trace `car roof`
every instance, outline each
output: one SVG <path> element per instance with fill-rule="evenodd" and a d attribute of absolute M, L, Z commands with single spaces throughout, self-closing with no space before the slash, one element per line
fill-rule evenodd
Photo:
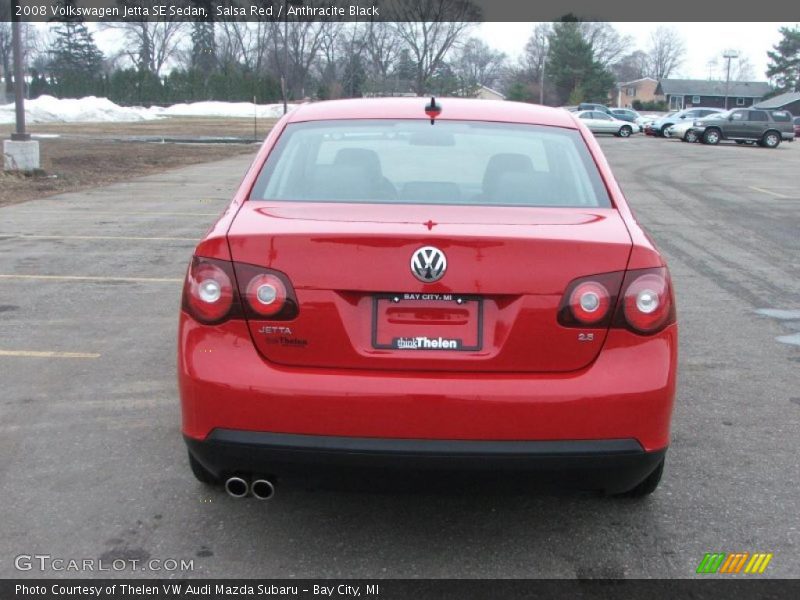
<path fill-rule="evenodd" d="M 537 124 L 577 129 L 570 113 L 562 109 L 532 104 L 495 100 L 452 98 L 436 98 L 436 102 L 442 107 L 438 120 L 458 120 Z M 325 120 L 374 119 L 428 119 L 424 107 L 430 103 L 430 97 L 415 97 L 413 98 L 375 98 L 336 100 L 301 104 L 289 113 L 288 123 Z"/>

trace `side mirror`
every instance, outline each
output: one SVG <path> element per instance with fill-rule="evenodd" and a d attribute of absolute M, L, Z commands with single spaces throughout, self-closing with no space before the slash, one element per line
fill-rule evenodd
<path fill-rule="evenodd" d="M 730 115 L 727 120 L 732 122 L 734 120 L 733 115 Z"/>

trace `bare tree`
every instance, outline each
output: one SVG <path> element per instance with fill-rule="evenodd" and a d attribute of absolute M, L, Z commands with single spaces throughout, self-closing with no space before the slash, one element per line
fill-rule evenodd
<path fill-rule="evenodd" d="M 226 20 L 217 21 L 217 35 L 218 59 L 222 67 L 240 65 L 250 72 L 260 73 L 265 69 L 268 62 L 271 49 L 270 39 L 272 28 L 272 23 L 263 21 L 245 22 Z"/>
<path fill-rule="evenodd" d="M 521 66 L 531 80 L 538 82 L 541 80 L 543 71 L 546 67 L 545 63 L 547 58 L 549 38 L 552 31 L 552 24 L 546 23 L 537 23 L 533 30 L 531 35 L 526 44 L 521 59 Z"/>
<path fill-rule="evenodd" d="M 267 23 L 268 38 L 272 40 L 271 54 L 270 58 L 273 70 L 278 73 L 284 73 L 287 69 L 284 63 L 288 56 L 288 72 L 285 73 L 287 90 L 297 97 L 306 96 L 308 79 L 312 66 L 317 60 L 323 41 L 331 28 L 339 27 L 341 23 L 329 21 L 290 21 L 280 22 L 274 21 Z"/>
<path fill-rule="evenodd" d="M 507 57 L 504 53 L 494 50 L 481 40 L 473 37 L 467 40 L 460 48 L 450 65 L 459 82 L 462 93 L 469 93 L 472 89 L 482 85 L 489 87 L 496 87 L 505 66 Z"/>
<path fill-rule="evenodd" d="M 648 76 L 658 80 L 667 78 L 683 63 L 685 52 L 685 44 L 678 31 L 672 28 L 660 26 L 651 35 L 647 52 L 648 56 Z"/>
<path fill-rule="evenodd" d="M 603 67 L 609 67 L 617 63 L 633 45 L 632 36 L 622 35 L 609 23 L 596 21 L 581 21 L 580 30 L 582 36 L 592 48 L 594 57 Z"/>
<path fill-rule="evenodd" d="M 11 3 L 3 2 L 0 5 L 0 75 L 4 81 L 5 94 L 11 98 L 13 91 L 13 79 L 12 28 L 10 11 Z M 41 40 L 34 26 L 28 23 L 21 23 L 21 36 L 24 64 L 29 64 L 41 51 Z M 4 97 L 0 93 L 0 101 Z"/>
<path fill-rule="evenodd" d="M 648 55 L 643 51 L 637 50 L 624 56 L 615 64 L 610 68 L 618 82 L 629 82 L 646 77 L 649 71 L 649 60 Z"/>
<path fill-rule="evenodd" d="M 370 69 L 373 75 L 385 80 L 396 63 L 403 45 L 403 41 L 395 28 L 390 23 L 382 21 L 369 21 L 365 35 L 365 49 L 369 57 Z"/>
<path fill-rule="evenodd" d="M 180 46 L 188 40 L 185 34 L 189 24 L 178 20 L 165 20 L 157 21 L 146 20 L 144 21 L 129 21 L 103 24 L 104 28 L 115 29 L 121 32 L 128 45 L 124 53 L 138 69 L 158 75 L 169 61 L 177 57 Z"/>
<path fill-rule="evenodd" d="M 444 67 L 447 54 L 473 27 L 473 23 L 479 16 L 479 10 L 469 0 L 393 0 L 390 5 L 390 13 L 395 21 L 392 25 L 404 44 L 414 65 L 413 91 L 418 95 L 424 95 L 433 76 Z"/>

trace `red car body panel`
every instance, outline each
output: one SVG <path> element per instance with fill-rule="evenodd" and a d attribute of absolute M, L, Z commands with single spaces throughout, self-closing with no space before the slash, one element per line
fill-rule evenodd
<path fill-rule="evenodd" d="M 440 119 L 535 124 L 579 130 L 594 160 L 613 206 L 607 209 L 278 202 L 248 199 L 257 177 L 286 125 L 296 122 L 342 119 L 424 119 L 424 99 L 380 99 L 305 104 L 282 118 L 268 135 L 229 206 L 198 245 L 194 255 L 279 270 L 290 279 L 301 310 L 293 321 L 231 319 L 216 325 L 202 325 L 184 310 L 180 314 L 178 371 L 183 413 L 183 432 L 188 441 L 203 442 L 217 429 L 303 435 L 430 440 L 636 440 L 646 452 L 667 448 L 675 389 L 677 354 L 677 325 L 672 324 L 650 336 L 613 326 L 570 328 L 557 323 L 556 313 L 571 280 L 591 275 L 663 267 L 663 259 L 632 213 L 593 134 L 568 111 L 515 103 L 443 99 Z M 455 356 L 429 351 L 411 353 L 373 348 L 369 323 L 375 293 L 471 293 L 484 299 L 484 348 Z M 434 284 L 422 284 L 409 272 L 408 259 L 416 247 L 434 243 L 448 254 L 448 277 Z M 287 327 L 303 344 L 277 344 L 272 328 Z M 592 333 L 592 343 L 579 343 L 577 332 Z"/>
<path fill-rule="evenodd" d="M 585 367 L 600 352 L 606 328 L 585 328 L 594 334 L 594 343 L 579 342 L 573 330 L 560 326 L 553 318 L 569 281 L 584 275 L 625 270 L 632 246 L 625 224 L 616 209 L 573 209 L 467 206 L 431 206 L 361 205 L 321 203 L 274 203 L 246 201 L 228 233 L 232 260 L 267 267 L 289 274 L 302 309 L 292 324 L 292 334 L 309 342 L 303 346 L 274 344 L 274 336 L 258 333 L 270 321 L 250 320 L 250 331 L 261 353 L 276 364 L 325 367 L 474 371 L 569 371 Z M 484 345 L 479 351 L 458 353 L 448 360 L 435 350 L 410 353 L 373 348 L 371 336 L 372 299 L 376 292 L 476 294 L 483 298 Z M 445 280 L 431 284 L 419 282 L 408 269 L 408 259 L 416 248 L 431 243 L 446 252 L 450 266 Z M 473 266 L 477 261 L 484 274 L 478 279 Z M 335 257 L 337 268 L 320 256 Z M 580 228 L 579 240 L 572 231 Z"/>
<path fill-rule="evenodd" d="M 462 440 L 637 439 L 647 451 L 667 447 L 675 388 L 676 326 L 671 326 L 654 337 L 643 338 L 627 331 L 611 330 L 599 359 L 584 370 L 561 374 L 444 374 L 408 370 L 389 372 L 307 368 L 289 368 L 269 363 L 253 351 L 247 324 L 235 320 L 213 328 L 201 325 L 182 317 L 178 336 L 182 351 L 179 365 L 184 435 L 203 440 L 214 428 L 353 437 Z"/>

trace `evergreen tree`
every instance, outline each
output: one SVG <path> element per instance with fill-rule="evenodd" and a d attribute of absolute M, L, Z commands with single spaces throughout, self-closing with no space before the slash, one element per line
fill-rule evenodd
<path fill-rule="evenodd" d="M 54 40 L 49 50 L 50 60 L 49 68 L 55 83 L 54 92 L 61 97 L 78 97 L 97 93 L 98 84 L 102 79 L 103 54 L 98 48 L 85 23 L 78 20 L 60 22 L 53 30 Z"/>
<path fill-rule="evenodd" d="M 217 64 L 214 22 L 201 22 L 193 23 L 191 39 L 192 39 L 192 68 L 198 70 L 202 74 L 206 76 L 210 75 L 215 69 Z"/>
<path fill-rule="evenodd" d="M 344 96 L 352 98 L 363 96 L 363 89 L 366 79 L 366 71 L 360 54 L 353 53 L 348 59 L 344 69 L 342 85 Z"/>
<path fill-rule="evenodd" d="M 546 74 L 554 89 L 557 103 L 562 104 L 569 102 L 578 103 L 584 101 L 605 102 L 614 82 L 613 76 L 595 59 L 591 45 L 584 39 L 578 22 L 573 20 L 556 23 L 550 36 Z"/>
<path fill-rule="evenodd" d="M 780 42 L 774 46 L 774 50 L 767 52 L 770 61 L 767 72 L 767 76 L 774 80 L 780 92 L 800 92 L 800 27 L 781 27 L 780 32 L 783 36 Z"/>

